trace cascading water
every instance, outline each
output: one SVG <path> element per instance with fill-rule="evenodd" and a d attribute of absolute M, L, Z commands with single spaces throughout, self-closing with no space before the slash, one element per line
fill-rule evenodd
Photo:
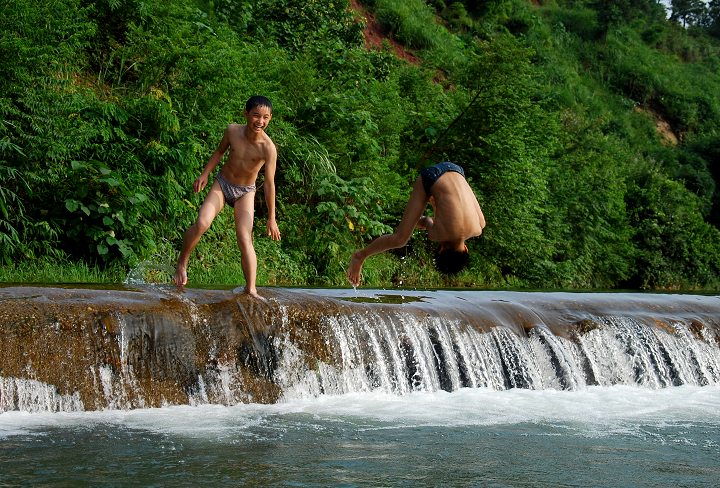
<path fill-rule="evenodd" d="M 434 316 L 421 321 L 411 316 L 389 317 L 370 312 L 346 317 L 327 318 L 328 347 L 337 350 L 336 366 L 319 363 L 313 368 L 303 368 L 304 359 L 287 338 L 276 338 L 275 349 L 285 352 L 273 374 L 287 397 L 379 390 L 389 393 L 404 394 L 413 391 L 454 391 L 463 387 L 500 389 L 515 388 L 572 390 L 589 386 L 635 385 L 656 388 L 685 385 L 712 385 L 720 383 L 720 352 L 714 337 L 697 337 L 691 334 L 686 324 L 676 323 L 674 332 L 642 326 L 631 318 L 599 318 L 593 330 L 567 338 L 556 336 L 543 326 L 533 327 L 524 338 L 500 326 L 483 333 L 455 321 Z M 304 371 L 304 377 L 299 377 L 298 371 Z"/>
<path fill-rule="evenodd" d="M 474 292 L 365 292 L 361 296 L 345 290 L 265 290 L 267 302 L 226 291 L 189 290 L 181 294 L 172 289 L 152 288 L 105 290 L 0 287 L 0 411 L 65 411 L 138 408 L 182 404 L 274 403 L 311 397 L 373 391 L 396 395 L 466 388 L 579 390 L 591 386 L 631 385 L 655 389 L 684 385 L 720 385 L 720 297 L 671 295 Z"/>

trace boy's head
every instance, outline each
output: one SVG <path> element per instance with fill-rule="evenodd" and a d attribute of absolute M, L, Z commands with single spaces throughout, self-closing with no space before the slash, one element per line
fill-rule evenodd
<path fill-rule="evenodd" d="M 263 96 L 257 95 L 250 97 L 246 103 L 244 114 L 248 127 L 256 133 L 260 133 L 266 129 L 272 117 L 272 104 L 269 99 Z"/>
<path fill-rule="evenodd" d="M 245 107 L 245 111 L 249 113 L 256 107 L 267 107 L 272 113 L 272 105 L 271 101 L 267 98 L 263 96 L 259 95 L 254 95 L 249 98 L 246 103 Z"/>
<path fill-rule="evenodd" d="M 450 247 L 440 246 L 435 255 L 434 260 L 436 269 L 440 272 L 447 275 L 453 275 L 458 273 L 464 269 L 469 263 L 469 253 L 467 247 L 465 246 L 460 250 Z"/>

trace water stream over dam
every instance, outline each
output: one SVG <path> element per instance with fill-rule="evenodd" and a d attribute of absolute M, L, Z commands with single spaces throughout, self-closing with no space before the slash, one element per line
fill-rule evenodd
<path fill-rule="evenodd" d="M 720 297 L 677 294 L 395 290 L 261 289 L 262 301 L 228 290 L 187 289 L 182 293 L 171 287 L 145 286 L 106 289 L 79 287 L 0 286 L 0 411 L 44 412 L 129 409 L 179 405 L 265 403 L 361 392 L 380 392 L 395 395 L 467 388 L 553 390 L 576 390 L 591 386 L 631 385 L 654 390 L 685 385 L 720 385 Z"/>

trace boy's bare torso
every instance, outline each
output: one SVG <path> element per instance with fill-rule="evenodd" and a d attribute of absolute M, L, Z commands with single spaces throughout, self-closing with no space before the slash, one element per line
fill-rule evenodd
<path fill-rule="evenodd" d="M 474 193 L 464 177 L 456 172 L 447 172 L 438 179 L 432 187 L 432 193 L 431 202 L 434 208 L 434 225 L 428 230 L 428 239 L 438 242 L 466 239 L 480 235 L 485 225 L 485 219 Z"/>
<path fill-rule="evenodd" d="M 248 132 L 248 125 L 231 124 L 226 133 L 230 150 L 226 161 L 220 171 L 223 177 L 232 184 L 244 186 L 255 184 L 259 171 L 269 158 L 270 150 L 273 144 L 269 137 L 263 132 Z"/>

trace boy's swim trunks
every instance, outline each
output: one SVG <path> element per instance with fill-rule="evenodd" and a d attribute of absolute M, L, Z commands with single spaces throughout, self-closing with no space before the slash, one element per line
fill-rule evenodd
<path fill-rule="evenodd" d="M 233 207 L 237 200 L 248 193 L 256 191 L 256 185 L 236 185 L 228 182 L 219 172 L 216 177 L 219 183 L 225 199 L 226 204 Z"/>
<path fill-rule="evenodd" d="M 420 173 L 424 190 L 429 197 L 431 194 L 430 190 L 434 183 L 444 174 L 450 171 L 460 173 L 463 177 L 465 176 L 463 168 L 458 165 L 451 162 L 442 162 L 433 166 L 423 169 Z"/>

